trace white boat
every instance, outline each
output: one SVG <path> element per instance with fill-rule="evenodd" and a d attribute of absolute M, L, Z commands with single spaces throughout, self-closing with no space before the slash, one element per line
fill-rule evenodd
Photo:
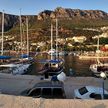
<path fill-rule="evenodd" d="M 52 49 L 48 51 L 48 54 L 50 55 L 53 54 L 51 55 L 56 55 L 56 50 L 54 49 Z"/>
<path fill-rule="evenodd" d="M 20 63 L 16 64 L 16 66 L 12 68 L 12 72 L 11 72 L 13 75 L 20 74 L 20 75 L 26 73 L 28 69 L 31 64 L 30 64 L 29 60 L 32 60 L 30 59 L 32 58 L 28 57 L 29 53 L 29 49 L 28 36 L 28 19 L 26 16 L 26 20 L 27 34 L 27 54 L 26 55 L 24 54 L 25 55 L 22 54 L 20 59 L 19 57 L 19 62 Z M 22 24 L 21 13 L 21 9 L 20 11 L 20 18 L 19 16 L 20 20 L 20 29 L 21 43 L 21 53 L 23 53 L 22 50 Z M 23 57 L 24 55 L 24 59 Z"/>
<path fill-rule="evenodd" d="M 5 61 L 11 59 L 11 56 L 8 56 L 4 55 L 4 11 L 3 9 L 2 16 L 2 36 L 1 45 L 1 49 L 0 62 L 0 67 L 12 67 L 14 65 L 11 63 L 4 62 L 5 59 Z"/>
<path fill-rule="evenodd" d="M 95 75 L 99 77 L 100 77 L 101 72 L 105 72 L 106 76 L 108 76 L 108 63 L 102 64 L 104 63 L 99 63 L 101 64 L 94 64 L 90 65 L 90 69 L 93 73 Z"/>
<path fill-rule="evenodd" d="M 51 23 L 51 51 L 50 49 L 51 58 L 52 59 L 48 60 L 44 66 L 44 67 L 46 71 L 47 72 L 43 72 L 46 74 L 53 75 L 61 74 L 59 73 L 63 72 L 63 60 L 59 60 L 58 53 L 58 45 L 57 44 L 58 44 L 56 40 L 56 49 L 55 51 L 53 48 L 53 26 Z M 56 18 L 56 39 L 57 41 L 58 31 L 58 22 Z M 54 53 L 56 57 L 54 60 L 53 55 Z"/>
<path fill-rule="evenodd" d="M 27 54 L 23 54 L 22 49 L 21 50 L 21 54 L 22 52 L 21 57 L 19 60 L 22 62 L 29 62 L 30 63 L 34 61 L 34 59 L 33 58 L 29 56 L 29 43 L 28 30 L 28 18 L 26 16 L 26 31 L 27 35 L 26 33 L 27 37 L 27 43 L 26 47 L 27 51 Z M 21 18 L 21 14 L 20 17 L 20 32 L 22 32 L 22 29 L 21 31 L 22 27 L 21 21 L 22 23 Z M 21 46 L 22 46 L 22 33 L 20 33 L 21 37 Z M 22 48 L 22 47 L 21 47 L 21 48 Z"/>
<path fill-rule="evenodd" d="M 68 52 L 64 51 L 63 51 L 59 52 L 60 57 L 61 56 L 65 56 L 68 55 Z"/>
<path fill-rule="evenodd" d="M 30 64 L 18 64 L 20 65 L 16 65 L 16 66 L 12 68 L 12 72 L 10 72 L 14 75 L 21 75 L 27 72 L 28 68 L 29 68 Z"/>
<path fill-rule="evenodd" d="M 20 58 L 18 62 L 10 63 L 5 63 L 3 62 L 0 66 L 2 68 L 9 68 L 9 70 L 13 71 L 10 73 L 15 74 L 24 74 L 29 67 L 30 66 L 30 62 L 26 62 L 26 63 L 23 61 L 30 61 L 33 59 L 30 57 L 25 57 L 27 58 L 22 58 L 20 61 Z M 2 38 L 1 53 L 0 60 L 4 61 L 2 60 L 4 59 L 8 59 L 11 57 L 7 56 L 2 55 L 4 54 L 3 51 L 3 41 L 4 33 L 3 35 L 4 31 L 4 13 L 3 11 L 2 18 Z M 29 50 L 28 35 L 28 19 L 26 18 L 27 32 L 27 53 L 29 56 Z M 21 17 L 21 12 L 20 15 L 20 28 L 21 42 L 21 47 L 22 45 L 22 27 L 21 29 L 22 25 L 21 22 L 22 24 Z"/>
<path fill-rule="evenodd" d="M 53 75 L 57 75 L 61 73 L 61 71 L 62 73 L 64 68 L 63 67 L 63 61 L 61 60 L 50 60 L 49 62 L 48 60 L 44 66 L 44 69 L 46 69 L 46 73 L 49 73 L 47 74 L 52 76 Z"/>
<path fill-rule="evenodd" d="M 17 66 L 19 64 L 14 64 L 10 63 L 12 64 L 4 64 L 0 65 L 0 67 L 12 68 Z"/>
<path fill-rule="evenodd" d="M 95 75 L 99 77 L 100 77 L 101 72 L 105 72 L 107 77 L 108 75 L 108 63 L 102 63 L 99 59 L 99 52 L 100 54 L 99 45 L 99 38 L 98 36 L 97 47 L 97 52 L 96 50 L 97 55 L 96 59 L 97 63 L 93 64 L 90 65 L 90 69 L 93 73 Z"/>

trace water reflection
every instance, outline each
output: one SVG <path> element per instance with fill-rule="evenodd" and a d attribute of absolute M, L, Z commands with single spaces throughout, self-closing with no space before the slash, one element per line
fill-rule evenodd
<path fill-rule="evenodd" d="M 96 59 L 82 60 L 78 60 L 80 59 L 76 56 L 69 55 L 67 56 L 62 56 L 59 58 L 64 59 L 64 68 L 65 66 L 64 71 L 66 74 L 66 75 L 70 76 L 74 76 L 72 75 L 77 76 L 92 76 L 92 73 L 89 68 L 90 64 L 92 64 L 96 62 Z M 51 59 L 49 58 L 51 57 L 46 54 L 42 55 L 38 55 L 36 58 L 36 62 L 30 67 L 30 70 L 28 74 L 32 75 L 36 75 L 40 74 L 38 73 L 40 69 L 41 70 L 42 68 L 44 63 L 40 62 L 42 63 L 39 63 L 40 60 Z M 102 63 L 104 60 L 104 62 L 108 62 L 108 60 L 104 59 L 101 59 Z"/>

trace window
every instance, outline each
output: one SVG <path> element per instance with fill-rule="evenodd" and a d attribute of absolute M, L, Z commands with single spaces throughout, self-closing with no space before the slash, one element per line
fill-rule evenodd
<path fill-rule="evenodd" d="M 79 93 L 82 95 L 87 93 L 89 91 L 85 88 L 87 87 L 84 87 L 79 89 Z"/>
<path fill-rule="evenodd" d="M 101 99 L 101 95 L 99 94 L 92 93 L 91 92 L 90 97 L 96 99 Z"/>
<path fill-rule="evenodd" d="M 38 89 L 31 90 L 28 94 L 28 96 L 40 96 L 41 94 L 41 88 L 36 88 Z"/>
<path fill-rule="evenodd" d="M 53 91 L 53 97 L 56 98 L 63 98 L 63 90 L 60 88 L 54 88 Z"/>
<path fill-rule="evenodd" d="M 52 88 L 43 88 L 42 91 L 42 97 L 48 97 L 52 96 L 51 89 Z"/>
<path fill-rule="evenodd" d="M 108 94 L 104 94 L 104 99 L 108 99 Z"/>

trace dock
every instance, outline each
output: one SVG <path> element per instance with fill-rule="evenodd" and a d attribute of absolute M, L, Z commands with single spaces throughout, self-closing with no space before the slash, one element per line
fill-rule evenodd
<path fill-rule="evenodd" d="M 38 76 L 26 75 L 18 75 L 4 74 L 0 73 L 0 92 L 3 94 L 15 95 L 19 96 L 21 92 L 27 89 L 30 89 L 31 88 L 36 84 L 40 82 L 48 81 L 49 80 L 50 82 L 51 78 L 50 78 L 46 80 L 42 80 L 43 78 L 42 76 Z M 101 87 L 102 85 L 102 80 L 98 78 L 88 77 L 67 77 L 65 82 L 64 80 L 64 89 L 66 94 L 66 98 L 69 99 L 73 99 L 74 97 L 74 89 L 75 89 L 85 86 L 90 85 L 94 86 L 98 86 Z M 108 80 L 105 80 L 105 89 L 107 89 L 108 91 L 108 86 L 107 84 Z"/>
<path fill-rule="evenodd" d="M 50 99 L 36 98 L 26 97 L 18 96 L 6 95 L 2 95 L 1 93 L 0 98 L 0 108 L 108 108 L 108 100 L 89 100 L 73 99 Z"/>
<path fill-rule="evenodd" d="M 66 96 L 66 99 L 49 99 L 39 98 L 25 97 L 20 95 L 20 93 L 26 89 L 31 88 L 37 83 L 40 82 L 45 81 L 47 80 L 42 80 L 42 76 L 23 75 L 16 75 L 6 74 L 0 73 L 0 108 L 67 108 L 65 107 L 70 108 L 98 108 L 98 106 L 100 106 L 99 108 L 107 108 L 108 106 L 108 100 L 86 100 L 74 99 L 74 89 L 82 87 L 87 85 L 98 86 L 102 87 L 102 81 L 100 78 L 88 77 L 67 77 L 65 81 L 64 82 L 64 88 Z M 107 89 L 108 91 L 108 80 L 105 80 L 105 89 Z M 46 79 L 49 80 L 50 82 L 50 79 Z"/>

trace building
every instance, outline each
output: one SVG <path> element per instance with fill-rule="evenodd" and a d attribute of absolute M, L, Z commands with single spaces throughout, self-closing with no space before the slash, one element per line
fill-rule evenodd
<path fill-rule="evenodd" d="M 84 36 L 75 36 L 72 38 L 74 41 L 75 42 L 84 43 L 82 42 L 86 41 L 87 38 Z"/>

